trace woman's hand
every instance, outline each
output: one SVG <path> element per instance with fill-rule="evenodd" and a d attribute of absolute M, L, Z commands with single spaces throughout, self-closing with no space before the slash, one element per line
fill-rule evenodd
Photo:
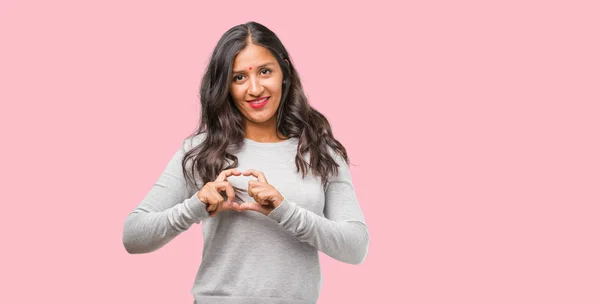
<path fill-rule="evenodd" d="M 221 172 L 215 181 L 206 183 L 197 194 L 199 200 L 207 205 L 206 209 L 209 213 L 210 217 L 214 217 L 217 214 L 225 210 L 232 210 L 241 211 L 239 208 L 239 204 L 233 202 L 235 195 L 234 189 L 229 181 L 226 179 L 232 175 L 238 176 L 242 174 L 240 171 L 234 168 L 235 169 L 228 169 Z M 225 191 L 227 195 L 227 201 L 225 201 L 221 193 L 221 192 Z"/>
<path fill-rule="evenodd" d="M 237 206 L 238 210 L 250 210 L 260 212 L 267 215 L 276 208 L 283 202 L 284 198 L 272 185 L 268 184 L 266 177 L 262 172 L 255 170 L 248 170 L 242 174 L 246 176 L 252 175 L 258 179 L 249 181 L 248 185 L 248 193 L 256 202 L 245 202 Z"/>

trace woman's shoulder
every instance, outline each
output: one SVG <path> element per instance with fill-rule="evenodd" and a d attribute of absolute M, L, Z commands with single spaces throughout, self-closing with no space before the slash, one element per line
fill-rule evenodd
<path fill-rule="evenodd" d="M 203 133 L 195 134 L 196 135 L 191 135 L 185 138 L 183 143 L 184 151 L 186 151 L 187 152 L 201 144 L 205 139 L 206 138 L 206 134 L 204 131 Z"/>
<path fill-rule="evenodd" d="M 342 151 L 337 151 L 337 150 L 330 146 L 327 146 L 327 149 L 328 153 L 338 165 L 342 165 L 347 164 L 346 159 L 348 156 L 346 153 L 345 157 L 341 152 Z M 346 149 L 343 150 L 347 153 L 348 152 L 344 150 Z"/>

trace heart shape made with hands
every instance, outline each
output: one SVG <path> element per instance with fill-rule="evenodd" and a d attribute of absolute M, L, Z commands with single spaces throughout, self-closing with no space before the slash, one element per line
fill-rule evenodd
<path fill-rule="evenodd" d="M 225 193 L 225 195 L 219 194 L 226 200 L 220 203 L 208 204 L 207 210 L 212 218 L 224 210 L 233 210 L 239 212 L 247 210 L 261 213 L 267 215 L 281 204 L 284 199 L 280 192 L 268 182 L 263 172 L 256 170 L 250 169 L 243 172 L 235 168 L 222 171 L 212 184 L 213 190 L 219 193 Z M 239 188 L 243 188 L 244 183 L 247 184 L 248 194 L 255 202 L 238 202 L 234 201 L 234 195 L 233 186 Z"/>

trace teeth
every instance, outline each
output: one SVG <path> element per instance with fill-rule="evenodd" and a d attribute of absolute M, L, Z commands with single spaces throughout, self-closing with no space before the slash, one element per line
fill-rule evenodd
<path fill-rule="evenodd" d="M 267 99 L 268 98 L 264 98 L 256 101 L 252 101 L 251 103 L 256 104 L 261 103 Z"/>

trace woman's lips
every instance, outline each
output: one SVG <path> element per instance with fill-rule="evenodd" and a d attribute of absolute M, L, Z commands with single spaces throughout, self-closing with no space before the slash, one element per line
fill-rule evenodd
<path fill-rule="evenodd" d="M 265 97 L 263 98 L 255 99 L 248 102 L 252 108 L 257 109 L 262 108 L 268 101 L 270 97 Z"/>

